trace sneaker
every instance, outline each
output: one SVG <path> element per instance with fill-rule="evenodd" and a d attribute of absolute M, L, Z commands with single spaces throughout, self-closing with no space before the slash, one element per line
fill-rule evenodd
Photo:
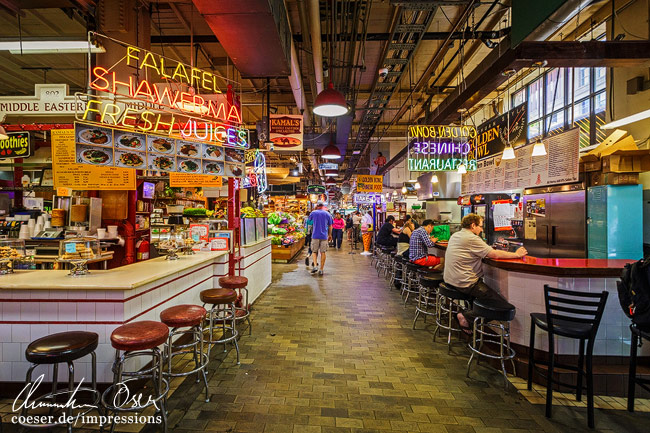
<path fill-rule="evenodd" d="M 305 259 L 305 266 L 309 267 L 310 263 L 310 259 L 311 258 L 307 257 Z"/>
<path fill-rule="evenodd" d="M 367 256 L 372 255 L 372 253 L 367 251 L 365 251 L 359 254 L 362 255 Z"/>
<path fill-rule="evenodd" d="M 311 274 L 314 274 L 319 271 L 318 270 L 316 267 L 313 267 L 311 271 Z"/>
<path fill-rule="evenodd" d="M 321 270 L 319 270 L 318 273 L 319 276 L 323 276 L 323 271 Z"/>

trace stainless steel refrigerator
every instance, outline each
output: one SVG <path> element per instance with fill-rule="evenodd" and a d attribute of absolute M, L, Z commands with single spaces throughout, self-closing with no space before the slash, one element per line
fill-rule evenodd
<path fill-rule="evenodd" d="M 543 258 L 586 258 L 586 191 L 577 185 L 563 185 L 559 186 L 533 189 L 524 191 L 524 245 L 530 256 Z"/>

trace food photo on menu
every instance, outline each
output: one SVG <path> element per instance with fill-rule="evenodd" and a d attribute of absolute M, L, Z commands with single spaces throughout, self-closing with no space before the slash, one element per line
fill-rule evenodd
<path fill-rule="evenodd" d="M 203 144 L 203 158 L 215 160 L 220 161 L 224 161 L 224 148 L 207 144 Z"/>
<path fill-rule="evenodd" d="M 120 167 L 140 169 L 146 169 L 146 160 L 145 153 L 141 153 L 122 150 L 115 150 L 115 166 Z"/>
<path fill-rule="evenodd" d="M 178 169 L 177 171 L 185 173 L 201 173 L 202 168 L 200 159 L 190 159 L 178 157 L 177 159 Z"/>
<path fill-rule="evenodd" d="M 236 164 L 228 163 L 226 164 L 225 165 L 225 172 L 224 176 L 229 177 L 239 177 L 243 176 L 244 171 L 244 167 L 243 164 Z"/>
<path fill-rule="evenodd" d="M 200 150 L 201 144 L 192 142 L 177 140 L 177 156 L 187 157 L 200 158 Z"/>
<path fill-rule="evenodd" d="M 97 166 L 113 166 L 113 148 L 108 148 L 91 146 L 76 144 L 77 163 L 89 164 Z"/>
<path fill-rule="evenodd" d="M 244 152 L 236 149 L 226 148 L 224 148 L 225 154 L 225 161 L 228 162 L 240 163 L 244 163 Z"/>
<path fill-rule="evenodd" d="M 86 144 L 104 146 L 113 146 L 112 134 L 113 132 L 111 129 L 99 127 L 91 125 L 84 125 L 76 124 L 76 142 L 82 144 Z"/>
<path fill-rule="evenodd" d="M 115 147 L 117 148 L 134 150 L 139 151 L 146 151 L 146 136 L 143 134 L 138 134 L 129 132 L 121 131 L 115 131 Z"/>
<path fill-rule="evenodd" d="M 175 154 L 175 140 L 170 138 L 165 137 L 148 135 L 147 138 L 147 146 L 148 152 L 160 153 L 167 154 Z"/>
<path fill-rule="evenodd" d="M 203 160 L 203 173 L 211 175 L 224 175 L 224 163 L 222 162 L 211 161 L 207 160 Z"/>
<path fill-rule="evenodd" d="M 176 171 L 175 156 L 171 155 L 158 154 L 152 153 L 147 153 L 147 167 L 149 170 L 166 171 Z"/>

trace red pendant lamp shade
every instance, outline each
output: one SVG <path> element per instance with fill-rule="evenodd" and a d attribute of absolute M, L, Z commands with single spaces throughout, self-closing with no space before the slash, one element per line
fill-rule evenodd
<path fill-rule="evenodd" d="M 335 117 L 343 115 L 348 112 L 348 108 L 347 103 L 343 95 L 335 89 L 332 83 L 330 81 L 328 88 L 319 93 L 314 104 L 313 112 L 317 115 L 325 117 Z"/>
<path fill-rule="evenodd" d="M 328 186 L 332 185 L 336 185 L 336 180 L 334 178 L 330 177 L 328 177 L 325 182 L 325 185 L 329 185 Z"/>
<path fill-rule="evenodd" d="M 325 170 L 324 174 L 328 176 L 334 176 L 338 175 L 338 171 L 337 170 L 329 169 L 330 170 Z"/>
<path fill-rule="evenodd" d="M 339 159 L 341 158 L 341 154 L 339 150 L 334 144 L 331 143 L 325 147 L 322 152 L 321 157 L 324 159 Z"/>

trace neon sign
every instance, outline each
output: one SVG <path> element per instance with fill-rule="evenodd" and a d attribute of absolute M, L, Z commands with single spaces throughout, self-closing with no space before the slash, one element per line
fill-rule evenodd
<path fill-rule="evenodd" d="M 263 193 L 268 189 L 266 171 L 266 162 L 264 154 L 258 150 L 248 150 L 245 155 L 247 164 L 254 153 L 253 165 L 247 176 L 240 180 L 236 179 L 235 188 L 251 188 L 256 187 L 259 194 Z"/>
<path fill-rule="evenodd" d="M 409 144 L 408 159 L 408 171 L 422 172 L 439 171 L 451 171 L 456 170 L 463 163 L 468 171 L 476 170 L 476 160 L 472 151 L 470 141 L 477 136 L 477 130 L 472 126 L 419 125 L 414 125 L 408 127 L 408 140 Z"/>

